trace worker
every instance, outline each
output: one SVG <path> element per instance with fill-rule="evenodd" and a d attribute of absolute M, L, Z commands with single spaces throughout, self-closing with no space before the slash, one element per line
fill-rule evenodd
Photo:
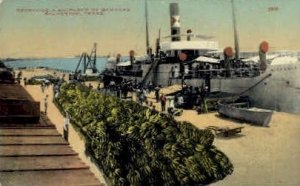
<path fill-rule="evenodd" d="M 68 138 L 69 134 L 68 136 L 69 130 L 69 117 L 68 113 L 66 113 L 66 117 L 64 119 L 63 132 L 63 136 L 66 141 L 68 141 Z"/>
<path fill-rule="evenodd" d="M 177 108 L 182 108 L 184 105 L 184 99 L 182 94 L 180 93 L 175 97 L 177 97 L 176 104 L 175 104 Z"/>
<path fill-rule="evenodd" d="M 160 87 L 158 86 L 156 86 L 154 90 L 155 90 L 155 94 L 156 102 L 159 102 L 159 95 Z"/>
<path fill-rule="evenodd" d="M 160 97 L 161 107 L 161 112 L 163 112 L 166 110 L 165 106 L 166 108 L 166 103 L 167 99 L 165 95 L 163 94 L 162 93 Z"/>
<path fill-rule="evenodd" d="M 48 101 L 48 94 L 47 94 L 44 99 L 44 107 L 45 115 L 47 115 Z"/>

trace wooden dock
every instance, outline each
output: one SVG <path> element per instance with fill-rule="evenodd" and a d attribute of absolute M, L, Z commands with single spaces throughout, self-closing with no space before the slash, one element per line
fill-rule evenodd
<path fill-rule="evenodd" d="M 25 186 L 56 185 L 54 186 L 65 185 L 105 185 L 100 183 L 100 182 L 84 163 L 80 160 L 77 153 L 73 151 L 68 142 L 66 142 L 58 132 L 53 124 L 43 115 L 41 116 L 39 124 L 0 124 L 0 185 L 11 186 L 20 185 Z"/>

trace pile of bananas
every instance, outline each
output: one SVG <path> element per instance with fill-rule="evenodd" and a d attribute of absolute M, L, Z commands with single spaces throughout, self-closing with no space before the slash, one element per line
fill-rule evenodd
<path fill-rule="evenodd" d="M 76 84 L 63 84 L 60 89 L 60 93 L 56 101 L 63 111 L 68 112 L 71 117 L 71 121 L 80 128 L 86 139 L 87 148 L 102 169 L 112 185 L 191 185 L 208 184 L 222 179 L 233 172 L 233 166 L 225 154 L 220 151 L 213 145 L 214 135 L 208 130 L 200 130 L 196 128 L 191 124 L 187 122 L 177 122 L 170 116 L 162 115 L 158 113 L 154 113 L 149 109 L 131 101 L 123 101 L 115 97 L 105 95 Z"/>

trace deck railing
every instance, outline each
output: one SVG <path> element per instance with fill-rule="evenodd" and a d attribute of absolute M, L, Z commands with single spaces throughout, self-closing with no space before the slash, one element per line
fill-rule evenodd
<path fill-rule="evenodd" d="M 227 69 L 223 68 L 217 69 L 205 69 L 205 70 L 193 68 L 194 69 L 189 69 L 189 71 L 184 73 L 184 77 L 192 79 L 193 78 L 197 79 L 210 78 L 231 78 L 250 77 L 255 77 L 259 75 L 261 73 L 259 68 L 237 68 Z M 174 73 L 170 72 L 171 78 L 181 78 L 182 77 L 179 72 L 175 73 Z M 175 77 L 175 74 L 179 74 L 179 76 L 177 77 Z"/>

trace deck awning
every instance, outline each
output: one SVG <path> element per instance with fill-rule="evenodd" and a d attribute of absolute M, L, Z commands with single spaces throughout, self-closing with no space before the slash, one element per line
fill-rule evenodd
<path fill-rule="evenodd" d="M 177 41 L 175 42 L 162 42 L 161 45 L 161 51 L 166 52 L 166 51 L 177 50 L 181 51 L 182 50 L 191 50 L 210 51 L 217 51 L 218 49 L 218 43 L 214 41 Z"/>
<path fill-rule="evenodd" d="M 260 59 L 259 60 L 259 56 L 252 56 L 254 57 L 243 59 L 242 60 L 242 61 L 247 62 L 252 62 L 259 63 Z M 280 55 L 276 54 L 269 54 L 271 55 L 267 55 L 266 58 L 267 60 L 271 60 L 272 61 L 278 57 Z"/>
<path fill-rule="evenodd" d="M 220 60 L 218 59 L 208 57 L 202 56 L 201 56 L 197 58 L 192 61 L 199 62 L 215 63 L 220 63 Z"/>
<path fill-rule="evenodd" d="M 131 65 L 131 62 L 129 61 L 124 61 L 126 62 L 121 62 L 116 65 L 119 67 L 126 67 Z"/>

